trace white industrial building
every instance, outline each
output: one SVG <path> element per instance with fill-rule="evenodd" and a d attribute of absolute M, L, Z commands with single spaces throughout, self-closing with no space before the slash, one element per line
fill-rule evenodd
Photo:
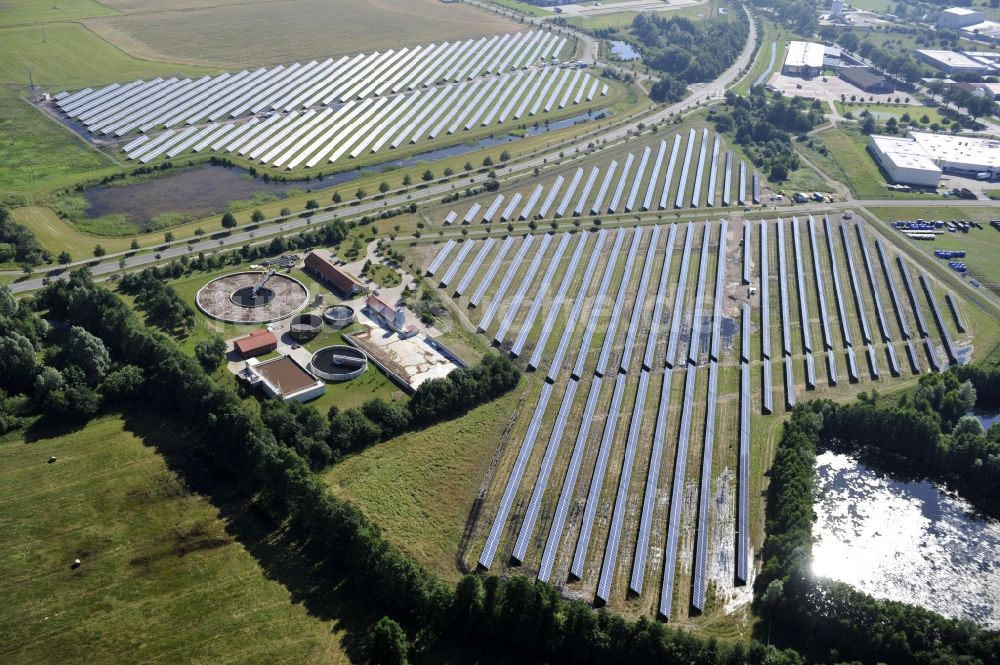
<path fill-rule="evenodd" d="M 915 56 L 940 71 L 950 74 L 961 74 L 966 73 L 983 74 L 990 71 L 990 65 L 968 56 L 964 53 L 944 50 L 922 49 L 916 49 Z"/>
<path fill-rule="evenodd" d="M 961 29 L 965 36 L 971 39 L 976 39 L 994 42 L 1000 41 L 1000 23 L 990 20 L 984 20 L 984 21 L 967 26 Z"/>
<path fill-rule="evenodd" d="M 980 138 L 923 132 L 909 132 L 908 136 L 921 146 L 924 150 L 944 172 L 969 177 L 974 177 L 983 172 L 1000 173 L 1000 140 L 985 138 Z"/>
<path fill-rule="evenodd" d="M 781 73 L 792 75 L 800 75 L 808 78 L 820 73 L 824 63 L 825 48 L 822 44 L 813 42 L 791 41 L 788 45 L 784 62 Z"/>
<path fill-rule="evenodd" d="M 939 27 L 954 29 L 958 29 L 982 22 L 987 19 L 982 12 L 963 7 L 954 7 L 942 10 L 938 16 L 937 23 Z"/>
<path fill-rule="evenodd" d="M 868 144 L 870 152 L 894 182 L 924 187 L 936 187 L 943 172 L 965 177 L 976 178 L 981 172 L 1000 173 L 1000 140 L 921 132 L 909 132 L 905 138 L 873 135 Z"/>
<path fill-rule="evenodd" d="M 894 183 L 936 188 L 943 172 L 918 143 L 912 139 L 889 136 L 872 135 L 869 140 L 868 148 L 875 159 Z"/>

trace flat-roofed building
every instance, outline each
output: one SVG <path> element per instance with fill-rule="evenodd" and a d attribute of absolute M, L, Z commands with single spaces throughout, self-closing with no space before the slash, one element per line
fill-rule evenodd
<path fill-rule="evenodd" d="M 990 71 L 989 65 L 971 58 L 963 53 L 943 50 L 919 49 L 915 51 L 916 57 L 942 72 L 950 74 L 958 74 L 967 73 L 982 74 Z"/>
<path fill-rule="evenodd" d="M 869 139 L 868 148 L 873 157 L 894 183 L 936 188 L 942 175 L 942 171 L 919 144 L 912 139 L 889 136 L 872 135 Z"/>
<path fill-rule="evenodd" d="M 290 356 L 282 357 L 262 362 L 256 359 L 248 360 L 245 367 L 240 373 L 240 377 L 255 389 L 260 388 L 269 398 L 304 402 L 317 398 L 325 392 L 326 384 L 317 378 Z"/>
<path fill-rule="evenodd" d="M 983 172 L 1000 173 L 1000 140 L 924 132 L 908 132 L 908 136 L 923 149 L 926 154 L 945 172 L 967 177 L 974 177 Z"/>
<path fill-rule="evenodd" d="M 365 286 L 350 274 L 335 264 L 335 260 L 327 250 L 318 249 L 310 252 L 306 257 L 304 263 L 306 269 L 319 279 L 346 297 L 351 297 L 365 290 Z"/>
<path fill-rule="evenodd" d="M 987 18 L 981 12 L 964 7 L 954 7 L 943 10 L 938 14 L 937 24 L 942 27 L 953 29 L 960 29 L 983 21 Z"/>
<path fill-rule="evenodd" d="M 842 67 L 837 70 L 840 78 L 865 92 L 872 94 L 891 94 L 894 90 L 894 86 L 883 76 L 874 72 L 866 67 Z"/>
<path fill-rule="evenodd" d="M 985 21 L 964 27 L 960 30 L 968 37 L 974 39 L 986 40 L 993 42 L 1000 42 L 1000 23 L 986 19 Z"/>
<path fill-rule="evenodd" d="M 275 335 L 267 329 L 261 329 L 250 333 L 247 337 L 239 339 L 234 342 L 234 348 L 244 359 L 264 355 L 276 350 L 278 341 Z"/>
<path fill-rule="evenodd" d="M 825 48 L 822 44 L 813 42 L 791 41 L 787 47 L 785 59 L 782 69 L 782 73 L 790 75 L 798 75 L 808 78 L 820 73 L 824 63 Z"/>

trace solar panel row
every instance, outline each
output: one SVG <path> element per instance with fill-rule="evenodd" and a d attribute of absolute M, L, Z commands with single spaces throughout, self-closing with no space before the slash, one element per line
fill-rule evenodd
<path fill-rule="evenodd" d="M 841 286 L 839 264 L 833 240 L 832 226 L 828 215 L 824 215 L 824 226 L 826 241 L 830 262 L 830 268 L 841 331 L 845 346 L 849 349 L 853 344 L 847 318 L 845 300 Z"/>
<path fill-rule="evenodd" d="M 921 274 L 919 278 L 932 312 L 933 317 L 940 331 L 942 344 L 949 362 L 957 363 L 957 358 L 954 352 L 952 339 L 944 318 L 941 313 L 934 291 L 926 275 Z"/>
<path fill-rule="evenodd" d="M 542 307 L 546 302 L 546 297 L 556 270 L 562 265 L 560 260 L 570 238 L 570 234 L 565 234 L 543 277 L 541 285 L 534 296 L 530 309 L 521 326 L 517 337 L 511 349 L 511 354 L 515 357 L 520 356 L 527 341 L 527 338 Z M 576 270 L 587 239 L 585 235 L 581 235 L 578 241 L 566 273 L 567 277 L 571 279 Z M 557 294 L 557 299 L 549 306 L 556 310 L 560 305 L 564 294 Z M 543 348 L 546 340 L 540 337 L 538 342 Z"/>
<path fill-rule="evenodd" d="M 649 370 L 653 370 L 653 359 L 659 334 L 659 329 L 663 322 L 663 315 L 667 297 L 667 292 L 670 269 L 677 233 L 677 225 L 671 223 L 664 253 L 664 257 L 651 319 L 650 327 L 642 361 L 643 367 Z"/>
<path fill-rule="evenodd" d="M 492 285 L 498 271 L 504 258 L 509 250 L 516 242 L 512 236 L 508 236 L 502 244 L 498 253 L 491 263 L 489 268 L 480 281 L 469 302 L 469 307 L 478 307 L 487 289 Z"/>
<path fill-rule="evenodd" d="M 606 334 L 600 350 L 595 372 L 604 377 L 610 359 L 610 355 L 622 314 L 625 302 L 627 298 L 633 269 L 637 253 L 642 237 L 642 227 L 635 227 L 631 244 L 627 252 L 625 266 L 616 296 L 612 305 L 611 317 L 608 323 Z M 632 345 L 626 338 L 626 349 L 630 351 Z M 624 357 L 622 363 L 627 362 Z"/>
<path fill-rule="evenodd" d="M 812 215 L 808 215 L 808 226 L 810 245 L 810 251 L 812 255 L 813 275 L 816 284 L 820 313 L 820 324 L 823 337 L 824 349 L 829 350 L 833 348 L 833 341 L 829 323 L 824 276 L 821 266 L 821 261 L 815 233 L 815 221 Z"/>
<path fill-rule="evenodd" d="M 549 234 L 543 234 L 541 242 L 513 298 L 508 304 L 500 325 L 494 337 L 494 343 L 502 344 L 529 289 L 535 286 L 535 278 L 553 236 Z M 562 234 L 554 256 L 550 260 L 550 269 L 559 262 L 571 236 L 567 233 Z"/>
<path fill-rule="evenodd" d="M 700 143 L 699 154 L 693 190 L 692 192 L 690 205 L 695 208 L 700 206 L 701 195 L 707 150 L 708 136 L 708 129 L 703 129 L 702 134 L 702 138 Z"/>
<path fill-rule="evenodd" d="M 562 485 L 542 556 L 537 577 L 542 581 L 547 581 L 551 578 L 552 569 L 565 527 L 566 519 L 581 467 L 591 425 L 594 419 L 597 403 L 600 396 L 602 381 L 601 377 L 594 375 L 584 410 L 580 420 L 580 429 L 578 430 L 570 460 Z"/>
<path fill-rule="evenodd" d="M 855 229 L 861 249 L 863 262 L 871 291 L 876 315 L 883 341 L 887 342 L 891 339 L 891 335 L 886 320 L 876 277 L 873 268 L 865 233 L 862 225 L 858 224 Z"/>
<path fill-rule="evenodd" d="M 553 387 L 550 383 L 543 383 L 540 396 L 528 428 L 523 439 L 513 468 L 509 477 L 490 531 L 482 553 L 479 559 L 479 565 L 486 569 L 490 568 L 494 559 L 500 540 L 506 525 L 510 510 L 538 435 L 544 413 L 551 395 Z"/>
<path fill-rule="evenodd" d="M 671 323 L 666 354 L 666 365 L 671 368 L 675 367 L 677 360 L 677 349 L 681 331 L 680 327 L 682 316 L 683 301 L 686 287 L 694 233 L 694 225 L 689 222 L 687 226 L 677 287 L 671 319 Z"/>
<path fill-rule="evenodd" d="M 570 569 L 570 574 L 577 579 L 582 579 L 597 510 L 613 442 L 621 412 L 621 405 L 627 380 L 626 375 L 617 373 L 611 402 L 604 423 L 603 431 L 588 491 L 576 547 Z M 609 330 L 609 335 L 614 331 Z"/>
<path fill-rule="evenodd" d="M 586 301 L 586 294 L 593 277 L 596 275 L 597 267 L 607 235 L 607 231 L 601 230 L 597 235 L 595 246 L 592 251 L 582 278 L 572 309 L 562 333 L 547 374 L 549 380 L 554 381 L 561 367 L 568 350 L 570 340 L 581 317 L 582 311 Z M 558 305 L 550 309 L 545 322 L 542 335 L 529 362 L 529 367 L 538 368 L 541 362 L 541 355 L 544 347 L 543 338 L 547 338 L 559 314 Z M 568 277 L 559 290 L 564 293 L 569 287 Z M 557 298 L 556 305 L 562 300 Z"/>
<path fill-rule="evenodd" d="M 428 267 L 426 273 L 431 276 L 435 274 L 439 269 L 448 255 L 457 244 L 455 240 L 448 240 L 441 248 Z"/>
<path fill-rule="evenodd" d="M 695 129 L 691 128 L 689 132 L 685 155 L 679 182 L 674 202 L 674 208 L 679 209 L 683 207 L 684 195 L 688 178 L 693 153 L 695 138 Z"/>
<path fill-rule="evenodd" d="M 584 331 L 583 337 L 572 372 L 572 377 L 578 379 L 582 377 L 584 365 L 593 335 L 596 333 L 598 320 L 602 314 L 611 280 L 624 237 L 625 229 L 619 228 L 614 241 L 597 294 L 594 299 L 594 303 Z"/>
<path fill-rule="evenodd" d="M 512 556 L 517 562 L 524 562 L 527 553 L 527 549 L 537 521 L 543 496 L 548 483 L 563 436 L 566 430 L 579 383 L 573 379 L 566 383 L 566 390 L 550 435 L 524 516 L 513 551 Z"/>
<path fill-rule="evenodd" d="M 461 247 L 458 253 L 441 280 L 440 285 L 443 287 L 447 287 L 455 277 L 461 265 L 475 245 L 475 241 L 465 241 L 461 243 Z"/>
<path fill-rule="evenodd" d="M 454 292 L 457 297 L 464 293 L 479 270 L 486 257 L 496 242 L 495 238 L 489 237 L 480 246 L 479 250 L 471 263 L 467 268 Z M 504 243 L 512 239 L 509 236 Z"/>
<path fill-rule="evenodd" d="M 852 292 L 855 300 L 858 316 L 858 321 L 861 328 L 863 340 L 864 344 L 871 344 L 873 340 L 868 322 L 866 311 L 861 290 L 858 282 L 856 269 L 853 258 L 853 253 L 850 244 L 849 237 L 846 226 L 841 225 L 840 230 L 845 256 L 847 261 L 848 275 L 850 279 Z"/>
<path fill-rule="evenodd" d="M 535 236 L 527 235 L 522 242 L 510 265 L 502 277 L 498 288 L 492 297 L 490 304 L 477 326 L 479 332 L 485 332 L 491 323 L 503 302 L 505 294 L 512 284 L 519 270 L 520 265 L 528 251 L 534 243 Z M 549 238 L 546 234 L 543 238 Z"/>

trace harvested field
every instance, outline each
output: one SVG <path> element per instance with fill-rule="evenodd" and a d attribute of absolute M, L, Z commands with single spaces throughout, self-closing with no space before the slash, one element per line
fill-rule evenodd
<path fill-rule="evenodd" d="M 519 25 L 494 14 L 481 12 L 460 4 L 447 4 L 432 0 L 364 0 L 291 0 L 284 2 L 206 4 L 197 0 L 186 0 L 181 10 L 159 11 L 157 4 L 143 0 L 126 0 L 108 5 L 129 13 L 122 16 L 87 20 L 86 25 L 100 36 L 137 58 L 169 62 L 234 67 L 279 63 L 317 56 L 328 56 L 438 41 L 483 36 L 518 29 Z M 238 24 L 240 31 L 231 29 Z"/>

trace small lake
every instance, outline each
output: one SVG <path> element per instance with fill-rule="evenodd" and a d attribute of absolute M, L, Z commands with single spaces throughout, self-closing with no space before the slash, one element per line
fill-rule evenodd
<path fill-rule="evenodd" d="M 610 42 L 610 50 L 618 59 L 625 61 L 630 61 L 639 59 L 641 57 L 639 52 L 630 44 L 623 41 L 615 40 Z"/>
<path fill-rule="evenodd" d="M 281 196 L 289 190 L 321 192 L 371 175 L 465 154 L 517 140 L 520 136 L 504 133 L 407 157 L 325 176 L 322 181 L 314 177 L 311 181 L 274 182 L 252 177 L 247 170 L 206 164 L 136 184 L 90 187 L 83 192 L 90 205 L 87 211 L 88 217 L 95 218 L 113 214 L 123 214 L 132 222 L 139 223 L 165 213 L 179 213 L 194 217 L 201 217 L 224 212 L 229 201 L 248 199 L 259 193 Z M 584 113 L 545 124 L 544 119 L 539 119 L 536 127 L 533 119 L 522 132 L 526 137 L 560 129 L 608 115 L 606 110 Z"/>
<path fill-rule="evenodd" d="M 846 455 L 828 452 L 818 455 L 814 508 L 817 518 L 813 528 L 813 573 L 844 582 L 874 596 L 920 605 L 949 617 L 969 619 L 995 629 L 1000 628 L 1000 522 L 975 515 L 969 504 L 926 481 L 902 481 L 877 473 Z"/>
<path fill-rule="evenodd" d="M 1000 423 L 1000 413 L 989 414 L 973 413 L 967 415 L 975 416 L 985 430 L 989 430 L 992 425 L 996 423 Z"/>

